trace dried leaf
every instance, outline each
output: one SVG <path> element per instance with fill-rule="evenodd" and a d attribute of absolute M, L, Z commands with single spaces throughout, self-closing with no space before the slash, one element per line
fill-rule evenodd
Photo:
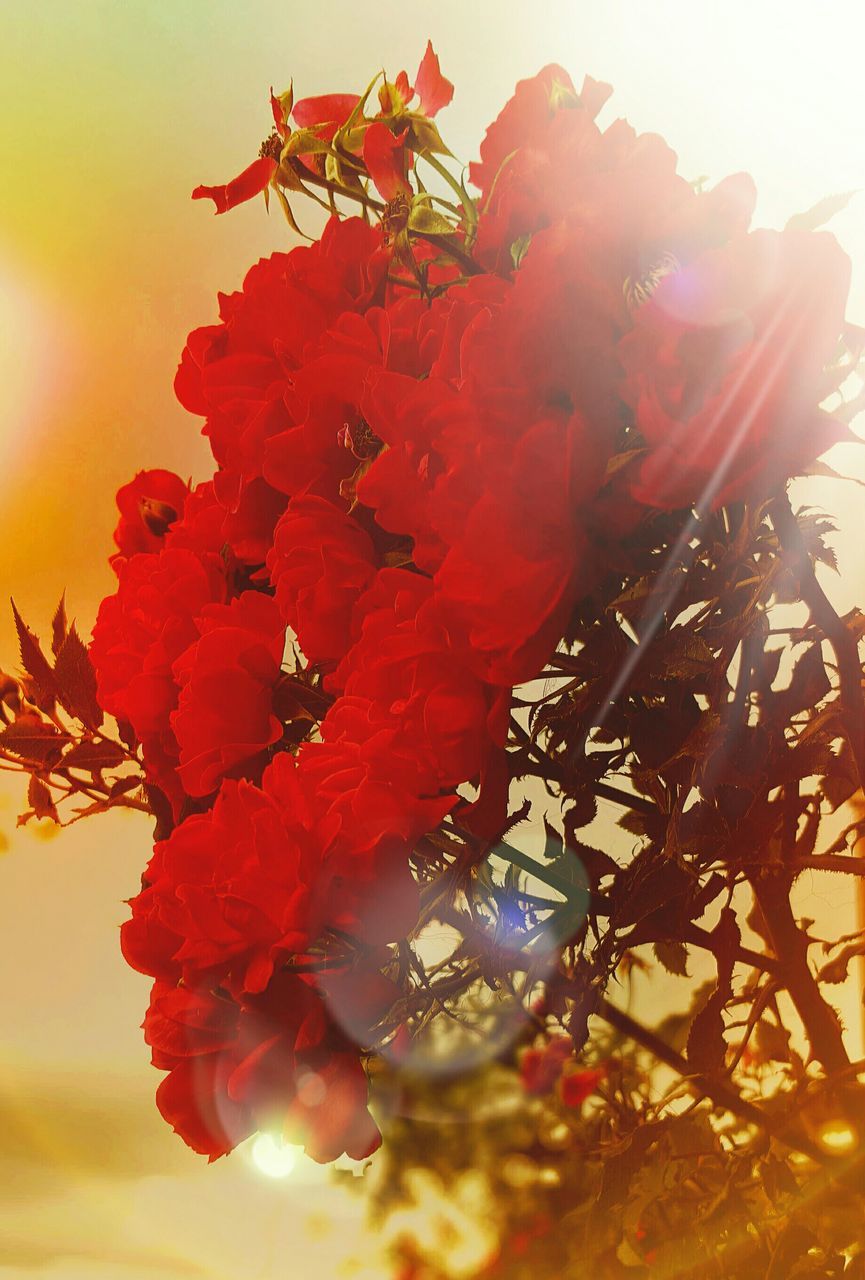
<path fill-rule="evenodd" d="M 24 761 L 46 766 L 59 760 L 62 746 L 70 740 L 68 735 L 61 734 L 54 726 L 31 715 L 23 715 L 0 731 L 0 748 Z"/>
<path fill-rule="evenodd" d="M 19 643 L 21 661 L 24 669 L 34 682 L 38 696 L 51 699 L 56 693 L 56 680 L 50 664 L 42 652 L 38 637 L 29 628 L 23 620 L 13 600 L 11 604 Z"/>
<path fill-rule="evenodd" d="M 65 607 L 65 592 L 59 602 L 52 620 L 52 653 L 56 657 L 67 635 L 68 625 Z"/>
<path fill-rule="evenodd" d="M 64 756 L 62 762 L 65 767 L 74 768 L 92 772 L 120 765 L 126 758 L 122 748 L 109 741 L 101 740 L 86 740 L 74 745 Z"/>
<path fill-rule="evenodd" d="M 657 940 L 653 945 L 654 953 L 657 959 L 670 974 L 685 977 L 689 976 L 687 967 L 688 949 L 683 942 L 673 939 Z"/>
<path fill-rule="evenodd" d="M 808 210 L 792 216 L 786 224 L 786 229 L 813 231 L 821 227 L 845 208 L 854 195 L 858 194 L 858 190 L 851 190 L 846 192 L 834 194 L 823 198 Z"/>
<path fill-rule="evenodd" d="M 28 786 L 28 801 L 32 807 L 36 817 L 40 819 L 49 818 L 59 824 L 59 819 L 50 789 L 43 780 L 32 774 Z"/>

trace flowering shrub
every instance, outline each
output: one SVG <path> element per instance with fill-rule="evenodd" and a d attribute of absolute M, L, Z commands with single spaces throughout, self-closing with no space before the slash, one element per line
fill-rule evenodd
<path fill-rule="evenodd" d="M 705 190 L 676 174 L 676 158 L 660 138 L 596 121 L 611 89 L 587 78 L 579 93 L 561 67 L 523 81 L 487 132 L 466 185 L 433 119 L 454 93 L 429 45 L 412 84 L 377 76 L 364 94 L 270 98 L 274 124 L 260 154 L 235 180 L 195 190 L 221 214 L 263 191 L 297 232 L 296 198 L 311 195 L 329 214 L 320 238 L 253 265 L 239 291 L 219 297 L 219 321 L 191 332 L 175 389 L 211 444 L 215 473 L 202 484 L 142 471 L 118 495 L 117 588 L 102 604 L 88 651 L 60 607 L 51 662 L 17 614 L 25 675 L 1 684 L 4 758 L 31 773 L 29 816 L 60 820 L 60 801 L 86 797 L 74 816 L 124 805 L 156 819 L 155 851 L 133 900 L 121 947 L 130 965 L 154 979 L 144 1026 L 154 1065 L 165 1073 L 156 1103 L 190 1147 L 214 1159 L 275 1124 L 315 1159 L 366 1158 L 379 1146 L 364 1064 L 410 1062 L 433 1015 L 491 992 L 516 1004 L 518 1031 L 490 1036 L 500 1067 L 519 1071 L 525 1097 L 566 1115 L 565 1133 L 596 1094 L 595 1116 L 581 1138 L 586 1193 L 573 1202 L 622 1206 L 641 1163 L 675 1156 L 676 1114 L 632 1055 L 646 1052 L 721 1116 L 729 1134 L 688 1120 L 708 1171 L 684 1232 L 740 1268 L 707 1205 L 792 1151 L 830 1178 L 849 1177 L 806 1118 L 830 1104 L 856 1127 L 862 1098 L 837 1016 L 809 962 L 810 934 L 790 908 L 790 887 L 803 869 L 862 870 L 847 853 L 862 820 L 815 854 L 822 816 L 857 794 L 865 764 L 859 615 L 833 611 L 813 568 L 831 560 L 827 521 L 793 514 L 786 482 L 809 471 L 858 407 L 841 395 L 853 379 L 864 335 L 844 320 L 850 265 L 817 211 L 781 231 L 750 230 L 754 186 L 743 174 Z M 654 956 L 684 976 L 693 952 L 709 956 L 713 975 L 676 1031 L 678 1045 L 624 1013 L 608 984 Z M 646 1189 L 597 1246 L 598 1275 L 643 1274 L 657 1254 L 661 1210 Z M 852 1244 L 781 1222 L 797 1258 Z M 454 929 L 458 942 L 443 961 L 428 961 L 423 931 L 431 921 Z M 547 829 L 536 858 L 509 842 L 540 809 Z M 520 1226 L 520 1257 L 552 1229 L 541 1207 Z M 781 1079 L 762 1101 L 753 1095 L 753 1063 L 780 1063 Z M 801 1023 L 802 1044 L 787 1036 L 776 997 L 786 990 Z M 756 1225 L 743 1267 L 779 1246 Z M 800 602 L 799 626 L 775 624 L 778 607 Z M 828 983 L 864 944 L 847 938 Z M 597 806 L 617 806 L 619 826 L 604 830 Z"/>

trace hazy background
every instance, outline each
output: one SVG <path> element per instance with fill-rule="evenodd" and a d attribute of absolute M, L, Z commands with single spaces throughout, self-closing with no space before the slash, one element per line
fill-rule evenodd
<path fill-rule="evenodd" d="M 188 329 L 215 319 L 215 291 L 236 288 L 252 261 L 290 243 L 284 223 L 257 201 L 218 219 L 188 196 L 194 184 L 224 182 L 250 162 L 271 125 L 267 91 L 294 81 L 297 95 L 362 88 L 377 68 L 414 72 L 429 35 L 457 89 L 440 125 L 453 150 L 467 162 L 516 80 L 558 60 L 579 83 L 585 71 L 616 86 L 601 122 L 625 114 L 639 130 L 660 131 L 678 152 L 686 178 L 750 170 L 760 189 L 757 223 L 777 227 L 827 194 L 865 187 L 862 54 L 865 20 L 861 0 L 696 4 L 691 0 L 573 3 L 297 3 L 293 0 L 39 0 L 28 5 L 2 0 L 0 10 L 0 598 L 13 592 L 28 621 L 44 629 L 62 589 L 86 630 L 112 581 L 106 562 L 115 515 L 112 494 L 137 469 L 162 465 L 202 479 L 210 467 L 198 424 L 173 401 L 172 378 Z M 360 1226 L 361 1201 L 331 1187 L 306 1163 L 285 1181 L 266 1180 L 243 1152 L 210 1168 L 172 1136 L 151 1104 L 156 1081 L 138 1031 L 148 984 L 121 961 L 115 935 L 148 853 L 148 824 L 125 814 L 97 818 L 51 840 L 13 830 L 20 794 L 3 784 L 0 813 L 0 1279 L 5 1280 L 181 1280 L 298 1280 L 385 1275 Z M 841 574 L 830 589 L 842 609 L 865 599 L 860 490 L 823 481 L 807 495 L 842 515 Z M 850 319 L 865 323 L 865 194 L 831 224 L 855 263 Z M 824 918 L 854 920 L 846 885 L 816 877 L 804 888 Z M 12 627 L 0 600 L 0 666 L 14 666 Z M 832 461 L 865 475 L 865 458 L 849 447 Z M 859 1017 L 852 993 L 846 1016 Z"/>

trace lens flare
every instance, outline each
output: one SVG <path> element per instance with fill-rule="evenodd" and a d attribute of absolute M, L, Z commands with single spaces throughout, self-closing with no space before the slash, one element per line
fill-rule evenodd
<path fill-rule="evenodd" d="M 297 1165 L 297 1152 L 295 1148 L 284 1143 L 270 1133 L 261 1133 L 254 1140 L 251 1151 L 251 1157 L 254 1165 L 259 1172 L 270 1178 L 279 1179 L 289 1177 Z"/>

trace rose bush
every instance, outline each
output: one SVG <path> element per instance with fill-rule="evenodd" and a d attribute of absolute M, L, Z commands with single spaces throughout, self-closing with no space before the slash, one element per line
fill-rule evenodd
<path fill-rule="evenodd" d="M 216 470 L 195 487 L 164 470 L 141 472 L 119 491 L 115 591 L 102 603 L 88 654 L 59 609 L 50 662 L 16 613 L 26 677 L 0 680 L 0 748 L 29 771 L 31 816 L 58 819 L 57 801 L 83 794 L 93 810 L 127 804 L 157 817 L 157 844 L 120 936 L 127 963 L 154 980 L 144 1035 L 164 1079 L 156 1096 L 161 1113 L 191 1147 L 216 1159 L 259 1128 L 277 1128 L 320 1161 L 369 1155 L 381 1137 L 368 1109 L 366 1061 L 416 1065 L 414 1045 L 436 1013 L 493 992 L 508 1033 L 478 1036 L 488 1058 L 508 1064 L 564 1144 L 587 1111 L 576 1179 L 605 1164 L 618 1171 L 584 1197 L 609 1209 L 633 1182 L 643 1215 L 598 1248 L 599 1276 L 654 1262 L 667 1217 L 638 1178 L 644 1153 L 673 1165 L 689 1114 L 665 1109 L 623 1039 L 639 1044 L 735 1123 L 762 1127 L 766 1148 L 724 1147 L 722 1130 L 687 1131 L 706 1160 L 680 1194 L 700 1205 L 678 1219 L 705 1232 L 733 1183 L 744 1220 L 780 1144 L 819 1164 L 813 1098 L 847 1101 L 854 1074 L 839 1021 L 807 961 L 813 938 L 794 918 L 788 894 L 803 868 L 837 870 L 842 845 L 814 854 L 821 817 L 854 796 L 865 762 L 858 614 L 838 618 L 815 576 L 814 563 L 833 561 L 824 520 L 791 512 L 785 486 L 846 434 L 851 405 L 826 403 L 855 371 L 864 335 L 844 321 L 850 263 L 814 213 L 779 232 L 750 228 L 755 188 L 739 173 L 706 190 L 683 179 L 664 140 L 597 120 L 611 90 L 588 77 L 579 91 L 556 65 L 521 83 L 485 136 L 464 183 L 434 120 L 453 92 L 430 45 L 415 77 L 377 78 L 364 94 L 270 97 L 274 129 L 250 167 L 224 186 L 195 188 L 222 213 L 264 191 L 298 231 L 291 202 L 306 193 L 330 212 L 318 240 L 261 260 L 219 305 L 219 320 L 190 333 L 174 383 L 180 404 L 203 421 Z M 613 974 L 625 981 L 651 943 L 657 963 L 684 977 L 691 948 L 706 951 L 718 975 L 691 1009 L 682 1053 L 605 996 Z M 511 843 L 511 830 L 537 810 L 539 782 L 553 801 L 537 859 Z M 785 1106 L 757 1107 L 750 1066 L 789 1065 Z M 811 1049 L 808 1071 L 776 1013 L 778 991 L 786 989 Z M 459 937 L 447 959 L 426 963 L 423 937 L 432 923 Z M 594 827 L 601 802 L 621 808 L 627 850 Z M 552 1221 L 536 1204 L 521 1228 L 521 1257 Z M 808 606 L 804 626 L 772 625 L 773 610 L 797 600 Z M 753 895 L 747 926 L 766 947 L 744 946 L 740 893 Z M 849 940 L 833 964 L 845 967 L 860 944 Z M 598 1019 L 614 1033 L 596 1052 Z"/>

